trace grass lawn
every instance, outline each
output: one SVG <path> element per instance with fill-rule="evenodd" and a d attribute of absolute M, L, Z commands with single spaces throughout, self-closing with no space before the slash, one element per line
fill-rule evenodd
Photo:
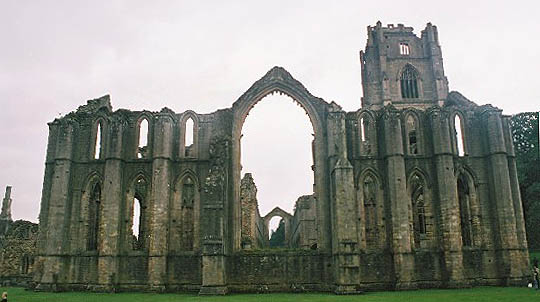
<path fill-rule="evenodd" d="M 536 256 L 536 259 L 540 260 L 540 251 L 529 251 L 531 263 L 532 265 L 532 261 Z"/>
<path fill-rule="evenodd" d="M 141 293 L 118 293 L 114 294 L 70 292 L 62 293 L 48 293 L 27 291 L 21 288 L 1 288 L 0 291 L 8 291 L 8 300 L 12 302 L 43 302 L 47 301 L 56 302 L 124 302 L 139 302 L 146 301 L 155 302 L 222 301 L 233 301 L 237 302 L 248 301 L 275 302 L 283 301 L 306 302 L 327 302 L 338 301 L 342 302 L 353 301 L 383 301 L 387 302 L 408 301 L 420 302 L 431 301 L 439 302 L 448 301 L 458 301 L 462 302 L 473 301 L 477 302 L 488 301 L 492 302 L 513 301 L 538 301 L 540 297 L 540 292 L 525 287 L 518 288 L 481 287 L 472 289 L 450 290 L 427 290 L 392 292 L 378 292 L 352 296 L 338 296 L 331 294 L 318 293 L 314 294 L 243 294 L 218 297 L 203 297 L 187 294 L 163 294 Z"/>

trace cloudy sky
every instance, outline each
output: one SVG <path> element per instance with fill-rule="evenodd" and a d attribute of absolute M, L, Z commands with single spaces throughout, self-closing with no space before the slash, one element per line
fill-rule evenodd
<path fill-rule="evenodd" d="M 273 65 L 283 66 L 315 95 L 340 104 L 345 109 L 351 111 L 359 108 L 362 94 L 358 53 L 366 44 L 366 27 L 381 20 L 383 24 L 400 23 L 414 27 L 417 35 L 428 21 L 438 26 L 446 73 L 452 90 L 458 90 L 479 104 L 490 103 L 503 109 L 508 114 L 539 109 L 540 8 L 536 1 L 211 1 L 37 1 L 3 0 L 0 4 L 0 143 L 0 186 L 13 185 L 13 218 L 37 221 L 44 167 L 45 151 L 48 131 L 46 123 L 75 109 L 89 99 L 110 93 L 114 108 L 158 110 L 166 106 L 179 113 L 190 108 L 200 113 L 208 113 L 229 106 Z M 258 186 L 262 215 L 277 205 L 291 211 L 296 197 L 311 192 L 310 155 L 311 126 L 307 117 L 298 106 L 285 98 L 269 97 L 255 107 L 246 121 L 243 142 L 243 163 L 245 172 L 253 172 Z"/>

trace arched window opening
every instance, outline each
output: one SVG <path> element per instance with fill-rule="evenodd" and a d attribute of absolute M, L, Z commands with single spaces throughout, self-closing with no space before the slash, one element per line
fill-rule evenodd
<path fill-rule="evenodd" d="M 433 238 L 430 220 L 431 214 L 430 202 L 426 197 L 426 187 L 425 180 L 418 175 L 415 174 L 410 181 L 410 186 L 412 209 L 412 215 L 411 219 L 412 227 L 412 241 L 414 242 L 413 246 L 416 248 L 428 248 Z"/>
<path fill-rule="evenodd" d="M 101 188 L 98 182 L 93 187 L 90 196 L 88 207 L 88 223 L 87 250 L 92 251 L 97 250 L 98 244 L 99 233 L 100 215 L 101 193 Z"/>
<path fill-rule="evenodd" d="M 137 152 L 137 158 L 142 159 L 140 158 L 145 158 L 149 155 L 147 154 L 148 150 L 148 136 L 149 126 L 148 121 L 145 117 L 144 119 L 142 119 L 139 125 L 139 138 Z"/>
<path fill-rule="evenodd" d="M 463 132 L 464 134 L 462 120 L 460 115 L 456 114 L 454 118 L 454 131 L 458 155 L 460 156 L 464 156 L 464 141 Z"/>
<path fill-rule="evenodd" d="M 409 55 L 410 53 L 410 49 L 408 43 L 402 42 L 400 42 L 400 54 L 403 55 Z"/>
<path fill-rule="evenodd" d="M 135 182 L 135 190 L 133 199 L 132 204 L 132 223 L 131 227 L 132 241 L 132 246 L 134 250 L 140 250 L 144 249 L 145 243 L 145 209 L 146 183 L 144 179 L 140 178 Z"/>
<path fill-rule="evenodd" d="M 94 159 L 99 159 L 101 158 L 102 148 L 102 123 L 101 121 L 97 123 L 96 135 L 94 145 L 95 146 L 94 151 Z"/>
<path fill-rule="evenodd" d="M 404 68 L 400 78 L 401 94 L 402 98 L 419 98 L 417 78 L 418 79 L 417 72 L 412 66 L 408 65 Z"/>
<path fill-rule="evenodd" d="M 371 176 L 367 176 L 364 180 L 363 185 L 364 209 L 365 219 L 366 244 L 367 248 L 376 246 L 378 243 L 378 237 L 379 231 L 377 226 L 378 222 L 377 203 L 377 186 L 375 181 Z"/>
<path fill-rule="evenodd" d="M 470 201 L 470 192 L 468 184 L 466 178 L 465 180 L 461 174 L 457 181 L 458 193 L 459 205 L 461 225 L 461 230 L 462 240 L 463 246 L 472 246 L 473 236 L 472 229 L 473 231 L 472 222 L 471 208 Z"/>
<path fill-rule="evenodd" d="M 372 134 L 373 128 L 375 126 L 371 119 L 367 116 L 364 116 L 360 119 L 358 127 L 360 143 L 360 155 L 371 155 L 373 152 L 373 142 L 372 140 L 374 135 Z"/>
<path fill-rule="evenodd" d="M 411 115 L 410 114 L 407 118 L 407 128 L 408 134 L 407 136 L 408 140 L 409 154 L 414 155 L 419 154 L 418 142 L 417 133 L 417 123 L 415 118 Z"/>
<path fill-rule="evenodd" d="M 260 213 L 268 213 L 277 206 L 285 211 L 290 213 L 294 212 L 295 201 L 301 196 L 314 194 L 314 171 L 321 168 L 315 167 L 313 147 L 314 129 L 306 110 L 292 98 L 286 95 L 277 93 L 265 96 L 250 109 L 241 128 L 240 141 L 241 171 L 240 175 L 251 173 L 256 181 L 258 209 Z M 307 232 L 305 237 L 299 236 L 301 238 L 299 246 L 307 246 Z M 276 115 L 283 121 L 295 121 L 293 122 L 276 122 Z M 254 236 L 242 230 L 241 236 Z M 305 225 L 311 222 L 300 222 Z"/>
<path fill-rule="evenodd" d="M 363 118 L 361 118 L 359 126 L 360 128 L 360 134 L 361 140 L 362 142 L 366 142 L 367 138 L 366 131 L 366 124 L 365 126 L 366 120 Z"/>
<path fill-rule="evenodd" d="M 272 217 L 269 223 L 269 248 L 276 248 L 285 247 L 286 240 L 285 235 L 285 221 L 281 216 Z"/>
<path fill-rule="evenodd" d="M 184 147 L 185 154 L 183 154 L 187 157 L 195 155 L 193 154 L 193 150 L 194 138 L 195 135 L 194 130 L 194 122 L 192 118 L 191 117 L 186 120 L 185 125 L 185 140 L 184 144 L 185 148 Z"/>
<path fill-rule="evenodd" d="M 181 247 L 185 250 L 192 250 L 194 243 L 194 213 L 195 193 L 195 189 L 194 182 L 190 177 L 186 177 L 182 185 L 182 219 L 182 234 Z"/>

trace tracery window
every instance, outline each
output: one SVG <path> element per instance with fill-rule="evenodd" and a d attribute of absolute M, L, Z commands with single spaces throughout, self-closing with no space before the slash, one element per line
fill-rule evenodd
<path fill-rule="evenodd" d="M 406 65 L 401 74 L 400 79 L 401 94 L 402 98 L 408 98 L 406 99 L 414 98 L 419 98 L 418 85 L 418 74 L 416 70 L 410 65 Z"/>

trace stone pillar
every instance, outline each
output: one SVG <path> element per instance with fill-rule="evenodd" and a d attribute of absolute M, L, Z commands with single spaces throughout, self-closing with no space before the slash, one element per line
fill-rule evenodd
<path fill-rule="evenodd" d="M 166 282 L 167 270 L 168 232 L 168 210 L 170 201 L 171 187 L 171 167 L 173 144 L 173 118 L 168 114 L 164 113 L 157 115 L 154 127 L 153 159 L 153 168 L 151 198 L 151 213 L 149 227 L 149 247 L 148 278 L 151 290 L 158 291 L 164 291 Z"/>
<path fill-rule="evenodd" d="M 443 272 L 443 279 L 448 287 L 459 287 L 463 282 L 463 264 L 460 209 L 455 172 L 452 148 L 452 140 L 450 135 L 451 131 L 449 125 L 449 117 L 447 113 L 437 108 L 431 111 L 431 122 L 433 137 L 434 154 L 436 173 L 436 181 L 440 213 L 441 237 L 442 243 L 441 247 L 445 271 L 445 275 Z"/>
<path fill-rule="evenodd" d="M 354 184 L 354 175 L 353 168 L 347 158 L 346 132 L 345 125 L 345 113 L 341 111 L 329 113 L 328 122 L 328 133 L 332 134 L 328 144 L 335 147 L 335 155 L 337 160 L 332 171 L 331 202 L 332 219 L 331 220 L 333 233 L 332 244 L 332 253 L 334 258 L 335 282 L 335 290 L 336 294 L 343 294 L 358 293 L 357 289 L 359 282 L 359 241 L 357 233 L 356 214 L 356 204 Z"/>
<path fill-rule="evenodd" d="M 42 279 L 43 269 L 43 264 L 46 258 L 47 236 L 49 212 L 49 204 L 52 185 L 54 178 L 56 145 L 58 138 L 59 128 L 58 123 L 49 123 L 49 132 L 45 165 L 45 169 L 43 185 L 41 197 L 41 203 L 39 217 L 39 230 L 36 247 L 37 255 L 36 253 L 35 270 L 33 280 L 39 287 Z"/>
<path fill-rule="evenodd" d="M 391 107 L 386 107 L 384 110 L 383 120 L 384 134 L 384 156 L 386 161 L 387 175 L 387 197 L 390 205 L 391 213 L 392 248 L 395 280 L 395 285 L 396 289 L 405 289 L 413 287 L 412 282 L 414 275 L 414 257 L 411 250 L 411 243 L 409 215 L 410 199 L 407 193 L 402 132 L 400 117 L 398 111 Z"/>
<path fill-rule="evenodd" d="M 120 241 L 120 234 L 122 205 L 124 202 L 123 185 L 123 170 L 124 166 L 122 158 L 123 134 L 126 124 L 123 120 L 112 120 L 108 123 L 107 132 L 102 134 L 107 141 L 105 151 L 105 163 L 101 205 L 101 215 L 98 240 L 98 283 L 100 286 L 99 290 L 107 291 L 111 289 L 117 281 L 119 267 Z"/>
<path fill-rule="evenodd" d="M 199 295 L 223 295 L 228 292 L 225 250 L 225 230 L 224 221 L 226 220 L 225 209 L 228 185 L 230 154 L 229 146 L 230 142 L 227 138 L 216 137 L 212 141 L 209 149 L 210 157 L 210 168 L 204 184 L 201 201 L 203 202 L 201 218 L 203 239 L 202 246 L 202 287 L 200 288 Z"/>
<path fill-rule="evenodd" d="M 521 255 L 526 257 L 526 270 L 529 266 L 528 245 L 527 243 L 524 216 L 517 172 L 515 153 L 511 128 L 509 124 L 509 117 L 506 117 L 503 121 L 503 126 L 505 137 L 505 144 L 507 149 L 509 173 L 511 185 L 512 197 L 514 208 L 516 223 L 516 228 L 518 240 L 518 244 L 520 248 L 527 255 Z"/>
<path fill-rule="evenodd" d="M 12 199 L 11 198 L 11 191 L 12 187 L 10 186 L 6 186 L 6 189 L 4 198 L 2 203 L 2 207 L 0 215 L 0 220 L 3 220 L 12 221 L 11 210 Z"/>
<path fill-rule="evenodd" d="M 67 226 L 69 219 L 69 209 L 68 205 L 70 201 L 71 193 L 70 189 L 71 181 L 73 138 L 75 125 L 73 120 L 65 120 L 60 122 L 55 122 L 51 124 L 51 128 L 56 128 L 57 137 L 54 145 L 55 151 L 54 165 L 47 212 L 47 219 L 46 230 L 41 230 L 44 232 L 43 253 L 42 274 L 39 287 L 48 288 L 55 290 L 57 282 L 62 282 L 65 277 L 63 273 L 64 266 L 62 260 L 65 249 Z"/>
<path fill-rule="evenodd" d="M 484 113 L 486 134 L 488 143 L 488 154 L 491 175 L 490 184 L 495 211 L 494 212 L 499 234 L 495 237 L 499 240 L 500 255 L 499 253 L 500 262 L 499 264 L 500 272 L 500 277 L 504 279 L 507 284 L 520 284 L 522 275 L 522 268 L 520 264 L 520 256 L 516 225 L 516 219 L 515 215 L 507 153 L 504 137 L 501 114 L 500 110 L 489 110 Z"/>

